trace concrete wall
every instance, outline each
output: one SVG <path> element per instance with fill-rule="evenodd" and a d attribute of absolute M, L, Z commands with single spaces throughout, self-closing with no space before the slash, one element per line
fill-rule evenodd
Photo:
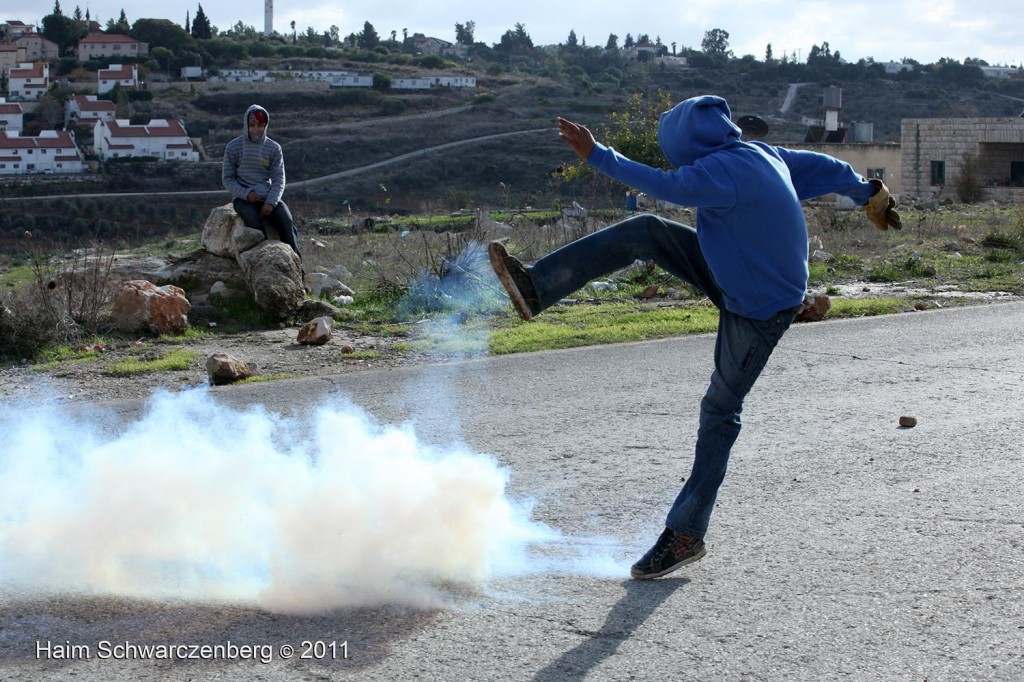
<path fill-rule="evenodd" d="M 792 149 L 799 149 L 824 153 L 851 164 L 856 171 L 867 177 L 868 169 L 884 169 L 884 181 L 892 194 L 900 194 L 903 190 L 901 175 L 901 145 L 893 143 L 878 143 L 874 144 L 788 144 L 783 146 Z"/>

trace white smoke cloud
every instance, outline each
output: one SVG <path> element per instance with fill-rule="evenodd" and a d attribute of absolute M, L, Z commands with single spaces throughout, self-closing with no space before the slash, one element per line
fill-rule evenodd
<path fill-rule="evenodd" d="M 259 406 L 240 411 L 216 402 L 205 389 L 182 393 L 156 395 L 138 421 L 117 425 L 112 415 L 77 416 L 55 408 L 1 412 L 0 427 L 0 592 L 23 594 L 70 593 L 253 603 L 275 611 L 298 612 L 383 603 L 425 606 L 443 603 L 445 585 L 481 587 L 491 578 L 553 569 L 550 553 L 580 554 L 553 530 L 530 519 L 530 508 L 505 496 L 509 473 L 492 458 L 458 446 L 440 448 L 420 441 L 410 427 L 384 426 L 341 397 L 304 418 L 276 415 Z M 587 569 L 578 555 L 564 564 L 571 572 Z M 592 570 L 607 572 L 607 563 Z"/>

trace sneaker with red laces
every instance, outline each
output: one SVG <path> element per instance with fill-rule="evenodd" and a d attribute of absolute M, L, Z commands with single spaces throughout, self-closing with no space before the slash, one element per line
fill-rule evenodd
<path fill-rule="evenodd" d="M 661 577 L 689 564 L 697 562 L 706 555 L 707 551 L 703 538 L 688 536 L 666 528 L 651 549 L 646 552 L 641 559 L 634 564 L 631 569 L 631 576 L 635 579 L 651 579 Z"/>
<path fill-rule="evenodd" d="M 523 320 L 528 320 L 540 313 L 542 309 L 527 268 L 517 258 L 510 256 L 502 243 L 496 241 L 489 243 L 488 250 L 489 260 L 495 273 L 507 292 L 515 310 Z"/>

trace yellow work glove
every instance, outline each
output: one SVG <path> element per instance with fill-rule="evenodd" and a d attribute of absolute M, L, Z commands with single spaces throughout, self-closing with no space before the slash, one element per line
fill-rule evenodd
<path fill-rule="evenodd" d="M 891 196 L 885 184 L 879 180 L 873 179 L 868 181 L 878 189 L 865 206 L 865 210 L 870 221 L 880 230 L 886 230 L 890 227 L 897 230 L 902 228 L 901 218 L 896 209 L 896 201 Z"/>

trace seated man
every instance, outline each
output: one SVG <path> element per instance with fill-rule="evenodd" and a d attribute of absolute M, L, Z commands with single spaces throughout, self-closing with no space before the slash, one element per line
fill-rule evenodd
<path fill-rule="evenodd" d="M 266 133 L 270 115 L 263 107 L 253 104 L 247 110 L 243 121 L 244 133 L 230 141 L 225 149 L 222 168 L 222 180 L 224 187 L 234 196 L 233 207 L 247 226 L 264 232 L 261 218 L 266 217 L 277 230 L 283 243 L 287 244 L 301 257 L 297 242 L 297 232 L 290 210 L 281 199 L 286 185 L 283 155 L 280 144 L 268 137 Z"/>

